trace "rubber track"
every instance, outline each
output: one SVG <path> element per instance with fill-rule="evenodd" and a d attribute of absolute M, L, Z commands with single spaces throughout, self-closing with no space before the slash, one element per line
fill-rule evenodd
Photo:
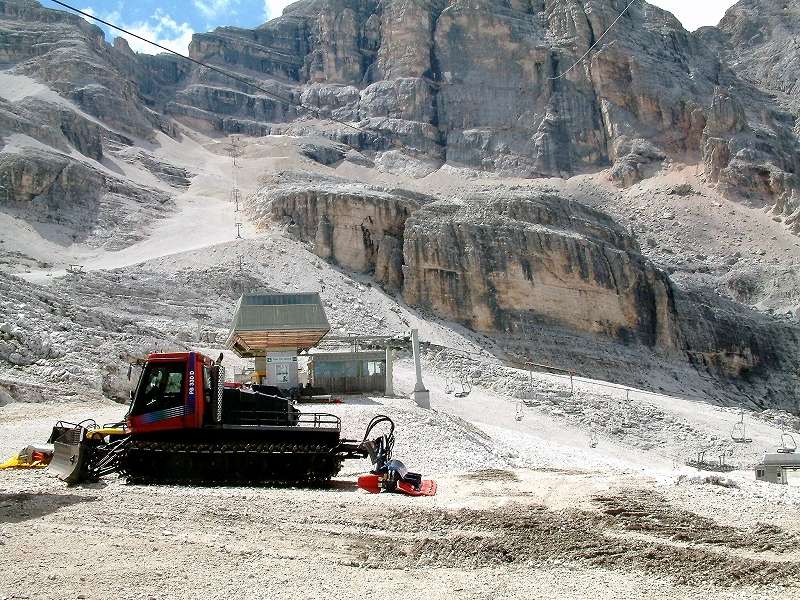
<path fill-rule="evenodd" d="M 342 460 L 335 449 L 325 445 L 268 442 L 233 442 L 215 443 L 132 440 L 120 463 L 121 473 L 127 477 L 129 483 L 140 484 L 219 485 L 254 485 L 323 487 L 340 471 Z"/>

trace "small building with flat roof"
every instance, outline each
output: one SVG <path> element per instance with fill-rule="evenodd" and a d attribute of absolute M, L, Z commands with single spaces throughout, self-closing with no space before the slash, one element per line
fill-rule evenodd
<path fill-rule="evenodd" d="M 311 385 L 316 389 L 323 390 L 327 393 L 336 393 L 351 394 L 372 392 L 385 393 L 387 385 L 387 353 L 392 351 L 376 351 L 340 352 L 315 352 L 309 355 L 308 371 Z M 388 367 L 390 377 L 391 363 Z"/>
<path fill-rule="evenodd" d="M 788 484 L 788 471 L 800 470 L 800 455 L 793 452 L 777 452 L 775 453 L 765 453 L 762 462 L 755 467 L 757 480 L 781 484 Z"/>
<path fill-rule="evenodd" d="M 301 393 L 298 358 L 300 352 L 308 361 L 308 383 L 314 388 L 329 393 L 344 394 L 374 392 L 392 394 L 392 352 L 387 341 L 385 350 L 356 351 L 355 342 L 350 352 L 307 352 L 318 345 L 331 330 L 319 294 L 314 292 L 303 293 L 255 293 L 242 295 L 237 302 L 226 346 L 240 357 L 254 359 L 254 369 L 245 377 L 243 372 L 241 382 L 270 386 L 294 393 Z"/>

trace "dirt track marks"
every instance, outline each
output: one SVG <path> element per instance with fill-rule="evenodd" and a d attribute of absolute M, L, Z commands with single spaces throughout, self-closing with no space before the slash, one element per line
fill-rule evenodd
<path fill-rule="evenodd" d="M 800 552 L 800 539 L 782 530 L 777 526 L 761 523 L 752 528 L 740 529 L 719 524 L 711 519 L 683 510 L 672 507 L 660 497 L 652 493 L 632 492 L 625 496 L 598 496 L 593 499 L 600 505 L 604 520 L 610 525 L 620 527 L 627 531 L 637 531 L 655 535 L 670 541 L 707 544 L 733 549 L 740 549 L 758 552 L 766 552 L 785 553 L 794 550 Z"/>
<path fill-rule="evenodd" d="M 512 504 L 495 510 L 421 511 L 399 514 L 385 520 L 383 533 L 362 537 L 364 565 L 372 567 L 435 567 L 468 568 L 508 564 L 535 566 L 556 560 L 566 560 L 602 568 L 640 571 L 691 585 L 714 584 L 724 586 L 776 584 L 796 587 L 800 575 L 800 556 L 787 555 L 776 561 L 774 554 L 800 549 L 799 540 L 776 527 L 764 525 L 751 529 L 740 529 L 720 525 L 709 519 L 671 507 L 657 494 L 634 492 L 628 494 L 595 498 L 599 511 L 568 510 L 555 512 L 538 505 Z"/>
<path fill-rule="evenodd" d="M 463 476 L 464 479 L 475 481 L 519 481 L 518 475 L 512 471 L 501 469 L 483 469 L 469 473 Z"/>

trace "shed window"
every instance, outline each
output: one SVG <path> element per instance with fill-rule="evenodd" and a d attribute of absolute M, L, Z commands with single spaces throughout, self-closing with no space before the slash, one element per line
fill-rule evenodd
<path fill-rule="evenodd" d="M 333 361 L 329 362 L 315 362 L 314 367 L 314 373 L 316 377 L 332 378 L 347 377 L 354 377 L 358 376 L 357 363 L 353 362 L 339 361 Z"/>
<path fill-rule="evenodd" d="M 382 360 L 366 360 L 356 359 L 333 361 L 316 359 L 314 362 L 313 369 L 315 377 L 322 378 L 334 378 L 353 377 L 376 376 L 385 374 L 385 362 Z"/>
<path fill-rule="evenodd" d="M 382 375 L 384 372 L 384 361 L 367 361 L 366 365 L 367 367 L 367 374 L 371 376 L 376 375 Z"/>

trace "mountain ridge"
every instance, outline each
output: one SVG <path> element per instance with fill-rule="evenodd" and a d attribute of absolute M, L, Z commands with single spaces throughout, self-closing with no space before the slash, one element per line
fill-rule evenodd
<path fill-rule="evenodd" d="M 618 1 L 442 2 L 319 0 L 296 2 L 280 17 L 252 30 L 223 28 L 194 37 L 191 54 L 257 84 L 255 88 L 175 56 L 134 54 L 121 37 L 108 44 L 97 26 L 27 0 L 0 0 L 0 137 L 0 224 L 10 240 L 0 251 L 3 268 L 41 282 L 71 263 L 89 262 L 90 273 L 191 250 L 235 242 L 235 220 L 256 239 L 275 226 L 329 264 L 317 279 L 321 290 L 331 267 L 370 278 L 393 298 L 429 316 L 465 326 L 488 337 L 497 352 L 537 359 L 620 381 L 642 382 L 638 364 L 649 371 L 691 368 L 734 396 L 742 385 L 752 405 L 796 407 L 792 362 L 800 342 L 797 238 L 796 145 L 791 105 L 736 73 L 721 51 L 736 36 L 717 29 L 688 34 L 672 16 L 646 4 L 634 6 L 585 63 L 554 80 L 590 47 L 624 6 Z M 230 209 L 232 186 L 239 185 L 246 218 Z M 248 176 L 238 175 L 226 161 L 239 151 Z M 291 99 L 290 107 L 259 91 L 259 86 Z M 168 297 L 160 310 L 175 319 Z M 277 288 L 293 289 L 286 277 Z"/>
<path fill-rule="evenodd" d="M 734 5 L 720 26 L 689 34 L 672 15 L 654 6 L 634 4 L 583 63 L 565 72 L 593 43 L 627 3 L 615 0 L 588 3 L 556 1 L 413 2 L 404 0 L 382 3 L 365 0 L 306 0 L 289 5 L 283 15 L 252 30 L 227 27 L 193 36 L 190 57 L 227 68 L 286 97 L 294 106 L 284 105 L 254 89 L 171 55 L 135 55 L 122 39 L 106 46 L 98 30 L 69 16 L 62 19 L 82 30 L 96 61 L 78 53 L 77 59 L 94 66 L 93 75 L 108 91 L 103 98 L 89 86 L 59 90 L 94 115 L 120 125 L 139 136 L 158 128 L 169 131 L 171 118 L 219 132 L 257 135 L 290 130 L 292 121 L 308 119 L 308 110 L 357 124 L 367 133 L 355 135 L 340 126 L 321 133 L 366 151 L 383 151 L 388 140 L 412 158 L 420 155 L 439 163 L 528 177 L 563 177 L 607 169 L 614 182 L 627 187 L 675 162 L 700 163 L 709 179 L 726 193 L 768 206 L 797 230 L 800 195 L 796 106 L 771 99 L 775 71 L 766 70 L 757 78 L 733 60 L 747 47 L 741 31 L 758 25 L 746 7 L 776 4 L 770 0 L 752 0 Z M 64 55 L 61 50 L 50 59 L 17 62 L 17 70 L 52 80 L 50 62 Z M 35 2 L 3 2 L 6 16 L 20 6 L 45 17 Z M 781 73 L 795 74 L 796 52 Z M 772 10 L 769 25 L 781 20 Z M 784 85 L 788 96 L 796 82 Z M 762 54 L 773 46 L 765 39 Z"/>

